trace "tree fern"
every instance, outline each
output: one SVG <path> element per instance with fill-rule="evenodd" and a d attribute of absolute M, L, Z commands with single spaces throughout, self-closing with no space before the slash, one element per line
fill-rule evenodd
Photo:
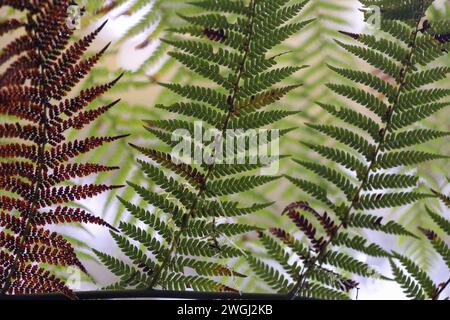
<path fill-rule="evenodd" d="M 308 205 L 301 202 L 288 207 L 290 217 L 310 241 L 309 245 L 314 254 L 302 264 L 303 268 L 293 286 L 289 289 L 291 298 L 304 292 L 313 271 L 324 263 L 333 263 L 339 268 L 361 276 L 372 275 L 357 261 L 342 256 L 342 252 L 333 252 L 333 246 L 347 245 L 366 254 L 378 255 L 382 252 L 377 245 L 357 246 L 358 240 L 348 241 L 341 233 L 351 232 L 357 228 L 363 228 L 401 235 L 412 234 L 403 227 L 392 221 L 385 223 L 381 217 L 367 215 L 366 210 L 398 207 L 415 203 L 420 200 L 434 197 L 433 193 L 410 190 L 417 186 L 418 178 L 412 175 L 399 174 L 396 170 L 406 166 L 415 166 L 425 161 L 447 158 L 446 156 L 410 149 L 425 142 L 447 136 L 448 132 L 425 129 L 407 129 L 410 125 L 418 122 L 430 115 L 421 113 L 420 108 L 434 108 L 450 95 L 447 89 L 426 89 L 426 85 L 435 83 L 449 72 L 443 67 L 441 72 L 428 72 L 430 64 L 447 52 L 449 42 L 440 35 L 447 33 L 448 23 L 432 23 L 423 19 L 430 3 L 412 0 L 395 3 L 388 1 L 365 1 L 369 4 L 380 5 L 385 12 L 381 22 L 381 28 L 386 37 L 376 41 L 370 35 L 347 33 L 357 44 L 338 43 L 341 47 L 389 76 L 389 80 L 365 72 L 331 67 L 344 77 L 355 82 L 358 86 L 329 84 L 329 88 L 336 93 L 359 104 L 365 112 L 324 104 L 319 105 L 339 119 L 351 129 L 334 125 L 307 124 L 313 130 L 337 141 L 344 145 L 344 149 L 307 143 L 311 148 L 326 158 L 338 163 L 351 171 L 333 170 L 325 165 L 302 160 L 295 161 L 304 169 L 310 170 L 335 187 L 345 196 L 343 200 L 332 200 L 327 189 L 310 181 L 287 176 L 289 180 L 334 214 L 332 219 L 327 213 L 320 215 Z M 318 235 L 315 228 L 304 215 L 289 209 L 297 207 L 314 215 L 324 226 L 325 236 Z M 410 117 L 411 121 L 403 122 L 406 117 Z M 405 285 L 410 285 L 409 280 L 404 280 Z"/>
<path fill-rule="evenodd" d="M 260 161 L 250 164 L 227 164 L 219 161 L 220 154 L 210 149 L 219 143 L 225 149 L 229 139 L 235 139 L 226 134 L 228 129 L 242 130 L 243 134 L 236 134 L 248 142 L 247 129 L 260 129 L 292 114 L 281 110 L 263 111 L 264 107 L 278 100 L 297 86 L 276 88 L 272 87 L 297 71 L 302 67 L 277 68 L 275 59 L 268 54 L 271 49 L 305 26 L 309 22 L 293 23 L 287 22 L 297 15 L 304 5 L 290 5 L 287 0 L 267 1 L 208 1 L 192 3 L 208 12 L 198 16 L 182 17 L 188 22 L 187 26 L 172 31 L 183 36 L 165 40 L 178 50 L 169 54 L 191 70 L 216 83 L 218 87 L 206 87 L 199 85 L 161 84 L 189 102 L 157 106 L 178 115 L 176 119 L 146 121 L 146 129 L 170 148 L 176 147 L 179 143 L 171 138 L 177 129 L 184 129 L 190 134 L 194 148 L 187 163 L 170 153 L 149 148 L 133 146 L 152 161 L 138 160 L 142 171 L 158 188 L 153 191 L 130 182 L 130 187 L 148 203 L 160 209 L 154 214 L 121 198 L 122 203 L 133 216 L 147 225 L 148 231 L 128 223 L 121 223 L 119 227 L 123 235 L 112 234 L 125 255 L 134 262 L 135 267 L 131 267 L 108 255 L 98 253 L 99 258 L 118 276 L 122 287 L 140 287 L 184 290 L 188 288 L 203 291 L 237 291 L 226 281 L 231 277 L 244 276 L 224 264 L 226 260 L 233 261 L 247 255 L 245 251 L 234 246 L 230 238 L 259 228 L 232 222 L 219 222 L 224 218 L 228 218 L 251 214 L 272 204 L 266 203 L 243 206 L 239 202 L 226 200 L 222 197 L 244 192 L 276 180 L 280 176 L 256 175 L 255 170 L 263 168 L 268 164 Z M 196 129 L 194 121 L 202 121 L 202 135 L 208 127 L 215 129 L 217 133 L 212 136 L 215 142 L 194 141 L 193 136 Z M 233 143 L 231 150 L 233 154 L 247 161 L 252 147 L 247 142 L 243 149 Z M 199 162 L 194 161 L 194 153 L 199 150 L 210 156 Z M 184 268 L 192 268 L 196 275 L 188 276 Z M 136 247 L 127 238 L 137 241 L 143 248 Z M 234 17 L 240 23 L 234 24 L 229 22 Z M 271 139 L 259 142 L 263 145 L 270 143 Z M 221 279 L 211 279 L 210 275 Z"/>

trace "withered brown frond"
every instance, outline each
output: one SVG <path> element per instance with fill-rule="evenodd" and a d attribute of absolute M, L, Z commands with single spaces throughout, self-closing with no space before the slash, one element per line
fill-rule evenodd
<path fill-rule="evenodd" d="M 62 266 L 74 266 L 86 273 L 85 268 L 77 257 L 73 246 L 59 234 L 49 231 L 45 226 L 68 223 L 91 223 L 115 229 L 104 220 L 81 209 L 63 205 L 69 202 L 89 198 L 121 186 L 114 186 L 90 184 L 84 185 L 67 185 L 69 180 L 118 169 L 94 163 L 70 163 L 75 157 L 125 136 L 109 137 L 90 137 L 74 141 L 66 141 L 65 132 L 70 129 L 83 129 L 120 101 L 86 111 L 89 104 L 112 87 L 120 78 L 106 84 L 84 90 L 74 97 L 66 97 L 79 82 L 88 74 L 104 53 L 108 46 L 87 59 L 82 57 L 105 24 L 73 44 L 69 44 L 73 31 L 68 25 L 70 0 L 0 0 L 0 6 L 7 6 L 22 12 L 24 17 L 0 22 L 0 36 L 13 31 L 21 34 L 0 51 L 0 65 L 4 71 L 0 76 L 0 114 L 17 120 L 0 124 L 0 139 L 4 140 L 0 146 L 0 190 L 6 194 L 0 197 L 0 294 L 29 294 L 59 292 L 75 299 L 74 293 L 59 279 L 46 270 L 42 264 Z"/>

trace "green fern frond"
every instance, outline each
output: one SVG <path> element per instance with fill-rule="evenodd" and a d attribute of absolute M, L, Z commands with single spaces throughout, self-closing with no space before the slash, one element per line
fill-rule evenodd
<path fill-rule="evenodd" d="M 328 288 L 316 283 L 307 283 L 304 287 L 299 294 L 303 297 L 316 299 L 337 300 L 349 300 L 348 294 L 329 288 Z"/>
<path fill-rule="evenodd" d="M 436 286 L 426 273 L 421 270 L 419 266 L 418 266 L 412 261 L 408 258 L 399 254 L 394 254 L 394 257 L 404 266 L 406 270 L 417 282 L 425 292 L 428 297 L 432 297 L 436 291 Z"/>
<path fill-rule="evenodd" d="M 206 193 L 217 196 L 221 196 L 244 192 L 262 185 L 276 180 L 280 178 L 279 176 L 257 176 L 255 177 L 249 176 L 238 178 L 232 178 L 219 180 L 215 180 L 210 182 L 206 185 Z"/>
<path fill-rule="evenodd" d="M 377 244 L 373 243 L 367 244 L 367 239 L 360 236 L 350 236 L 349 234 L 341 232 L 336 237 L 333 241 L 336 245 L 344 246 L 351 249 L 356 250 L 365 254 L 375 257 L 388 257 L 392 255 Z"/>
<path fill-rule="evenodd" d="M 376 190 L 380 190 L 396 188 L 405 188 L 416 187 L 418 182 L 418 177 L 412 175 L 394 174 L 387 174 L 382 173 L 378 174 L 371 174 L 368 179 L 368 181 L 364 189 L 369 191 Z"/>
<path fill-rule="evenodd" d="M 355 274 L 357 274 L 366 277 L 372 277 L 376 275 L 376 273 L 371 267 L 364 263 L 348 255 L 341 252 L 333 251 L 329 251 L 326 255 L 324 261 L 329 264 Z"/>
<path fill-rule="evenodd" d="M 392 270 L 395 278 L 395 281 L 399 283 L 408 297 L 415 299 L 428 299 L 437 300 L 441 298 L 441 295 L 450 283 L 449 280 L 438 285 L 436 285 L 428 274 L 416 263 L 408 257 L 393 252 L 393 257 L 400 262 L 401 265 L 410 276 L 404 274 L 404 273 L 392 260 L 390 261 Z M 438 237 L 438 236 L 434 231 L 422 228 L 419 228 L 430 242 L 432 246 L 443 259 L 447 267 L 450 268 L 450 249 L 446 243 Z M 447 220 L 427 208 L 428 211 L 440 226 L 448 224 Z"/>
<path fill-rule="evenodd" d="M 279 293 L 283 294 L 288 292 L 290 288 L 289 282 L 279 271 L 275 269 L 271 266 L 265 263 L 259 259 L 251 256 L 246 258 L 249 264 L 256 274 L 257 275 L 274 290 Z"/>
<path fill-rule="evenodd" d="M 362 228 L 376 231 L 380 231 L 388 234 L 411 237 L 415 237 L 415 235 L 406 229 L 401 225 L 394 221 L 389 221 L 384 224 L 382 223 L 383 217 L 380 217 L 373 215 L 358 213 L 354 213 L 349 216 L 349 226 L 355 228 Z"/>
<path fill-rule="evenodd" d="M 447 208 L 450 208 L 450 196 L 446 195 L 443 194 L 434 190 L 431 190 L 433 193 L 434 194 L 444 203 Z M 444 230 L 448 230 L 448 227 L 447 229 Z M 447 231 L 446 231 L 447 233 L 449 232 Z"/>
<path fill-rule="evenodd" d="M 391 267 L 393 272 L 395 281 L 400 284 L 402 288 L 407 296 L 408 297 L 417 300 L 424 300 L 425 298 L 425 294 L 422 288 L 413 280 L 408 276 L 403 273 L 401 269 L 397 266 L 395 264 L 391 259 L 390 261 Z"/>
<path fill-rule="evenodd" d="M 247 257 L 248 253 L 234 244 L 234 238 L 261 229 L 245 223 L 238 223 L 233 219 L 222 219 L 252 214 L 271 205 L 273 203 L 257 203 L 247 206 L 225 200 L 225 196 L 244 193 L 279 179 L 279 176 L 258 175 L 255 171 L 266 167 L 276 160 L 239 163 L 222 163 L 220 154 L 215 153 L 218 145 L 226 148 L 230 139 L 241 139 L 247 143 L 234 145 L 226 150 L 235 152 L 238 161 L 252 160 L 251 136 L 237 134 L 230 138 L 227 131 L 260 130 L 296 113 L 279 109 L 265 110 L 262 109 L 280 100 L 299 85 L 277 87 L 279 83 L 292 76 L 304 67 L 277 67 L 276 55 L 271 57 L 267 53 L 310 22 L 290 22 L 307 3 L 289 5 L 287 0 L 266 1 L 262 0 L 245 2 L 209 0 L 191 3 L 205 11 L 200 15 L 179 15 L 186 25 L 172 28 L 170 39 L 162 40 L 176 49 L 169 55 L 209 84 L 160 83 L 164 89 L 184 98 L 183 102 L 157 105 L 159 109 L 170 112 L 174 118 L 145 120 L 145 129 L 164 143 L 171 152 L 131 145 L 134 149 L 150 160 L 138 160 L 140 173 L 151 181 L 149 188 L 142 180 L 128 183 L 132 192 L 141 198 L 139 205 L 123 197 L 119 199 L 132 217 L 132 221 L 137 220 L 145 224 L 145 228 L 121 221 L 119 228 L 123 235 L 113 235 L 120 249 L 135 264 L 133 268 L 104 256 L 102 259 L 118 277 L 140 271 L 137 281 L 126 285 L 171 290 L 226 291 L 237 292 L 227 284 L 230 277 L 242 275 L 233 268 L 234 263 Z M 179 145 L 180 129 L 191 136 L 187 140 L 192 148 L 182 155 L 175 152 Z M 286 129 L 280 131 L 277 137 L 258 138 L 258 143 L 264 146 L 290 131 Z M 129 31 L 129 36 L 154 17 L 150 12 L 137 26 Z M 198 132 L 204 138 L 208 132 L 213 132 L 210 141 L 196 141 Z M 276 284 L 284 283 L 282 276 L 273 271 Z M 156 208 L 152 211 L 143 209 L 142 203 Z M 252 263 L 266 270 L 256 259 Z M 199 121 L 203 124 L 200 130 L 196 125 Z M 140 246 L 146 249 L 146 254 L 139 250 Z M 196 157 L 197 151 L 201 153 L 201 160 Z M 136 246 L 126 239 L 132 239 Z"/>
<path fill-rule="evenodd" d="M 427 206 L 426 209 L 427 212 L 436 224 L 449 236 L 450 236 L 450 221 L 449 221 L 429 208 Z"/>
<path fill-rule="evenodd" d="M 379 5 L 382 9 L 381 32 L 378 36 L 341 32 L 359 45 L 339 40 L 335 42 L 346 51 L 365 62 L 377 71 L 373 73 L 330 66 L 335 72 L 356 84 L 328 84 L 328 88 L 337 94 L 357 104 L 356 109 L 323 103 L 319 104 L 324 110 L 344 123 L 357 129 L 333 125 L 307 123 L 308 127 L 332 139 L 346 147 L 342 150 L 309 142 L 305 144 L 326 158 L 356 173 L 357 184 L 338 169 L 330 168 L 329 164 L 320 164 L 309 161 L 295 160 L 301 166 L 315 173 L 326 181 L 320 185 L 302 179 L 288 178 L 295 185 L 331 210 L 333 215 L 326 215 L 331 222 L 335 216 L 340 221 L 333 230 L 320 237 L 311 225 L 306 224 L 300 229 L 312 242 L 312 249 L 319 251 L 302 273 L 290 294 L 292 298 L 302 291 L 317 263 L 327 262 L 347 271 L 365 276 L 373 275 L 372 271 L 344 253 L 327 248 L 334 243 L 370 254 L 390 257 L 380 246 L 365 247 L 363 238 L 355 238 L 352 242 L 344 232 L 348 228 L 366 228 L 392 234 L 413 236 L 402 224 L 392 221 L 382 225 L 381 218 L 356 211 L 382 209 L 410 205 L 436 196 L 409 189 L 417 186 L 419 179 L 417 175 L 387 172 L 388 169 L 409 167 L 427 161 L 446 158 L 446 156 L 410 149 L 436 139 L 448 136 L 448 132 L 426 129 L 407 129 L 408 126 L 422 120 L 443 108 L 450 93 L 449 89 L 424 86 L 434 85 L 448 74 L 447 67 L 433 66 L 434 75 L 427 66 L 446 53 L 446 41 L 439 42 L 431 33 L 433 22 L 425 21 L 425 12 L 432 3 L 415 0 L 402 1 L 394 5 L 392 1 L 362 1 L 367 5 Z M 412 295 L 424 296 L 399 269 L 395 269 L 395 276 Z M 325 184 L 334 184 L 344 194 L 345 199 L 331 201 Z M 387 192 L 388 189 L 399 189 L 395 191 Z M 431 107 L 426 112 L 424 106 Z M 442 252 L 442 246 L 436 244 Z M 306 211 L 312 212 L 309 206 Z"/>

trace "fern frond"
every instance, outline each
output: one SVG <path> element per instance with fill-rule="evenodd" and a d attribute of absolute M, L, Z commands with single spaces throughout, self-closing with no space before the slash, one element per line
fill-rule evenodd
<path fill-rule="evenodd" d="M 235 271 L 231 262 L 246 257 L 247 253 L 232 243 L 234 237 L 261 229 L 244 223 L 237 223 L 232 219 L 222 219 L 252 214 L 271 205 L 273 203 L 258 203 L 247 206 L 221 198 L 230 195 L 243 193 L 279 179 L 279 176 L 256 175 L 255 170 L 266 167 L 277 160 L 249 162 L 252 158 L 253 147 L 249 136 L 236 134 L 229 138 L 228 131 L 259 130 L 295 113 L 288 110 L 261 110 L 280 99 L 299 86 L 276 87 L 279 83 L 299 71 L 302 67 L 277 67 L 276 57 L 269 57 L 267 52 L 309 23 L 290 22 L 302 8 L 305 3 L 288 5 L 288 1 L 251 1 L 247 3 L 236 1 L 200 1 L 192 4 L 206 11 L 199 15 L 178 15 L 187 24 L 182 27 L 176 26 L 170 30 L 173 35 L 162 40 L 177 49 L 169 54 L 187 69 L 215 86 L 206 86 L 202 84 L 160 83 L 165 89 L 185 99 L 185 101 L 158 105 L 160 109 L 172 113 L 176 118 L 165 120 L 158 119 L 147 121 L 145 129 L 174 151 L 180 144 L 173 139 L 179 128 L 191 136 L 186 140 L 192 148 L 181 156 L 170 152 L 131 145 L 142 155 L 149 158 L 151 162 L 138 160 L 140 171 L 152 181 L 151 188 L 129 181 L 130 188 L 145 201 L 157 208 L 154 212 L 147 211 L 131 201 L 119 199 L 134 218 L 146 224 L 148 231 L 123 221 L 119 227 L 125 237 L 113 236 L 120 247 L 136 266 L 138 271 L 149 277 L 149 281 L 134 282 L 128 286 L 145 286 L 151 289 L 159 287 L 164 289 L 214 291 L 237 291 L 227 285 L 228 278 L 241 274 Z M 218 147 L 235 153 L 235 163 L 221 162 L 221 155 L 216 153 Z M 153 256 L 144 256 L 125 239 L 130 238 L 149 249 Z M 257 137 L 259 144 L 266 146 L 291 130 L 279 131 L 279 136 L 265 139 Z M 198 141 L 196 134 L 200 133 L 203 137 L 210 132 L 214 132 L 208 141 Z M 113 267 L 116 275 L 122 270 L 126 273 L 132 272 L 123 267 Z M 234 139 L 244 140 L 244 145 L 234 144 Z M 196 124 L 199 120 L 202 124 L 200 131 Z M 184 267 L 195 270 L 188 274 Z M 254 259 L 253 264 L 265 268 Z M 201 159 L 195 156 L 200 151 Z M 223 267 L 224 260 L 229 267 Z"/>
<path fill-rule="evenodd" d="M 333 241 L 337 245 L 344 246 L 375 257 L 388 257 L 391 255 L 377 244 L 372 243 L 366 246 L 368 240 L 360 236 L 351 236 L 345 233 L 339 233 Z"/>
<path fill-rule="evenodd" d="M 448 105 L 444 100 L 449 97 L 449 89 L 424 87 L 434 85 L 448 73 L 447 67 L 439 66 L 428 67 L 428 64 L 435 61 L 447 51 L 445 44 L 438 41 L 429 33 L 433 22 L 425 21 L 425 13 L 432 2 L 415 0 L 395 2 L 382 0 L 378 1 L 362 1 L 367 5 L 376 5 L 382 7 L 381 32 L 378 36 L 341 32 L 358 45 L 337 40 L 337 44 L 349 53 L 362 60 L 377 71 L 373 73 L 330 66 L 337 74 L 357 84 L 329 84 L 328 88 L 337 94 L 358 104 L 357 110 L 324 103 L 318 104 L 329 113 L 357 130 L 335 125 L 307 124 L 308 127 L 346 146 L 346 151 L 309 142 L 305 144 L 323 156 L 356 173 L 356 184 L 340 171 L 323 165 L 302 160 L 294 160 L 305 168 L 319 175 L 325 181 L 321 185 L 301 179 L 288 178 L 295 185 L 332 210 L 331 220 L 335 217 L 340 220 L 335 230 L 320 242 L 320 247 L 312 241 L 311 248 L 317 252 L 300 276 L 289 296 L 294 297 L 304 289 L 317 263 L 333 263 L 344 270 L 366 276 L 374 275 L 371 270 L 339 251 L 332 251 L 328 248 L 335 241 L 341 245 L 370 254 L 390 257 L 387 251 L 377 246 L 366 247 L 362 238 L 351 239 L 346 236 L 345 229 L 354 228 L 366 228 L 392 234 L 414 236 L 399 223 L 393 221 L 383 224 L 380 217 L 354 211 L 379 209 L 410 205 L 436 196 L 408 189 L 418 186 L 419 176 L 388 172 L 389 169 L 411 166 L 427 161 L 448 158 L 443 155 L 408 149 L 429 141 L 448 136 L 448 132 L 426 129 L 405 129 L 410 125 L 422 120 Z M 423 297 L 423 291 L 398 269 L 394 269 L 395 277 L 412 296 Z M 345 194 L 345 199 L 330 201 L 326 184 L 336 185 Z M 317 237 L 312 226 L 301 230 L 308 238 Z M 386 189 L 400 189 L 390 193 Z"/>
<path fill-rule="evenodd" d="M 319 285 L 321 284 L 311 283 L 307 283 L 300 293 L 301 296 L 317 299 L 338 300 L 349 300 L 349 298 L 347 294 Z"/>
<path fill-rule="evenodd" d="M 74 243 L 77 239 L 65 237 L 49 230 L 48 226 L 59 224 L 80 223 L 90 223 L 116 230 L 103 219 L 77 207 L 71 207 L 63 205 L 95 196 L 121 186 L 96 183 L 82 185 L 74 184 L 71 180 L 118 169 L 93 163 L 69 163 L 74 157 L 125 136 L 107 137 L 90 137 L 80 140 L 68 141 L 67 130 L 81 130 L 92 123 L 119 102 L 117 101 L 87 110 L 90 104 L 114 86 L 121 77 L 109 83 L 86 89 L 73 98 L 66 98 L 73 90 L 93 69 L 109 46 L 87 58 L 82 58 L 106 23 L 84 37 L 70 44 L 74 31 L 68 25 L 70 1 L 45 0 L 36 2 L 12 1 L 0 2 L 1 7 L 12 6 L 17 16 L 24 14 L 20 20 L 10 20 L 1 24 L 0 34 L 20 29 L 22 34 L 3 47 L 0 56 L 0 62 L 4 68 L 0 77 L 0 114 L 4 115 L 6 123 L 0 124 L 0 137 L 3 141 L 0 153 L 4 161 L 0 165 L 0 189 L 15 198 L 2 197 L 2 207 L 7 212 L 0 212 L 0 294 L 28 294 L 61 293 L 75 300 L 76 295 L 65 283 L 65 279 L 52 273 L 73 266 L 87 275 L 87 271 L 80 259 L 90 254 L 78 255 Z"/>
<path fill-rule="evenodd" d="M 412 233 L 407 230 L 400 224 L 394 221 L 389 221 L 385 224 L 382 224 L 383 217 L 380 217 L 372 215 L 359 213 L 356 213 L 349 216 L 349 226 L 356 228 L 363 228 L 371 230 L 379 231 L 383 232 L 387 234 L 399 235 L 411 237 L 416 237 Z"/>
<path fill-rule="evenodd" d="M 435 284 L 433 282 L 426 273 L 421 270 L 419 266 L 418 266 L 412 261 L 408 258 L 399 254 L 394 254 L 394 257 L 404 266 L 406 270 L 417 282 L 429 297 L 433 296 L 436 290 Z"/>
<path fill-rule="evenodd" d="M 280 293 L 287 293 L 289 290 L 289 283 L 287 279 L 277 270 L 265 263 L 259 259 L 251 256 L 247 257 L 247 259 L 249 264 L 257 275 L 274 290 Z"/>
<path fill-rule="evenodd" d="M 402 288 L 408 297 L 417 300 L 424 300 L 425 298 L 425 294 L 418 284 L 413 281 L 410 277 L 404 274 L 400 268 L 398 268 L 392 260 L 390 260 L 391 266 L 396 282 L 400 284 Z"/>

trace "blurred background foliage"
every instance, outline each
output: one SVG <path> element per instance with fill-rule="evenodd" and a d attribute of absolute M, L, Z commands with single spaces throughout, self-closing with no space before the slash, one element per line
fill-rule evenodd
<path fill-rule="evenodd" d="M 167 55 L 168 47 L 161 39 L 171 37 L 169 29 L 184 24 L 178 13 L 185 15 L 196 14 L 197 9 L 184 0 L 78 0 L 79 8 L 85 7 L 86 12 L 79 22 L 78 36 L 82 36 L 108 19 L 108 24 L 92 48 L 92 53 L 111 41 L 111 45 L 102 61 L 87 77 L 78 90 L 114 79 L 120 72 L 125 71 L 124 77 L 106 96 L 95 101 L 93 106 L 110 103 L 120 97 L 121 102 L 82 134 L 89 135 L 108 135 L 131 134 L 129 138 L 107 146 L 87 155 L 84 161 L 107 160 L 108 165 L 118 165 L 122 168 L 112 174 L 98 176 L 98 181 L 122 185 L 126 180 L 146 187 L 147 183 L 142 172 L 136 169 L 136 153 L 127 143 L 154 146 L 156 142 L 143 127 L 143 120 L 161 118 L 165 112 L 153 107 L 157 104 L 170 104 L 179 98 L 158 86 L 158 82 L 194 83 L 204 81 L 178 64 Z M 325 85 L 345 81 L 329 69 L 328 64 L 336 67 L 363 64 L 337 47 L 335 40 L 345 39 L 339 30 L 354 32 L 364 31 L 373 32 L 363 21 L 362 5 L 356 0 L 311 0 L 299 20 L 314 18 L 314 22 L 274 52 L 280 62 L 286 65 L 308 65 L 309 67 L 298 72 L 287 82 L 303 85 L 278 104 L 287 110 L 299 111 L 298 115 L 292 116 L 277 125 L 278 128 L 293 128 L 294 130 L 281 140 L 281 154 L 313 159 L 318 156 L 301 145 L 301 141 L 312 141 L 329 145 L 331 141 L 323 141 L 303 124 L 307 122 L 326 122 L 329 116 L 315 104 L 319 102 L 341 105 L 353 103 L 333 94 Z M 283 208 L 291 202 L 310 199 L 285 181 L 260 188 L 248 195 L 256 202 L 265 201 L 277 201 L 274 205 L 258 215 L 258 225 L 288 227 L 287 221 L 280 216 Z M 97 263 L 91 251 L 91 246 L 114 253 L 113 242 L 105 232 L 104 238 L 98 238 L 100 231 L 76 226 L 66 228 L 65 235 L 73 235 L 74 230 L 84 234 L 83 241 L 76 241 L 79 237 L 68 236 L 76 245 L 81 258 L 88 262 L 93 277 L 82 276 L 83 289 L 100 287 L 96 282 L 110 282 L 106 276 L 102 275 L 103 267 Z M 117 194 L 126 200 L 135 200 L 132 188 L 124 188 L 97 200 L 78 204 L 106 218 L 116 226 L 120 220 L 130 219 L 116 199 Z M 424 189 L 432 188 L 446 194 L 450 192 L 449 175 L 446 160 L 423 164 L 418 168 L 423 178 L 422 184 Z M 433 223 L 425 211 L 424 204 L 417 204 L 404 211 L 386 211 L 384 216 L 396 218 L 412 230 L 420 226 L 426 228 L 433 227 Z M 437 259 L 427 240 L 414 241 L 403 239 L 397 245 L 429 271 L 434 265 Z M 425 125 L 431 129 L 450 130 L 449 116 L 443 111 L 428 119 Z M 430 19 L 450 19 L 450 1 L 438 0 L 430 14 Z M 300 177 L 312 174 L 307 171 L 302 171 L 289 159 L 282 159 L 280 167 L 282 173 Z M 449 139 L 441 139 L 422 149 L 449 155 Z M 239 284 L 243 290 L 262 291 L 255 278 Z M 255 248 L 251 236 L 232 240 L 242 245 Z M 449 217 L 448 209 L 432 200 L 429 205 Z M 450 88 L 450 82 L 447 78 L 441 83 L 441 87 Z M 12 13 L 4 10 L 0 15 L 2 21 Z M 380 243 L 388 245 L 391 239 L 374 239 Z M 66 270 L 54 270 L 62 276 L 71 274 Z M 450 55 L 446 55 L 444 62 L 450 66 Z M 2 37 L 2 46 L 8 42 L 8 37 Z M 242 263 L 244 274 L 247 267 Z M 370 70 L 376 74 L 380 70 Z M 145 203 L 138 203 L 142 208 Z"/>

